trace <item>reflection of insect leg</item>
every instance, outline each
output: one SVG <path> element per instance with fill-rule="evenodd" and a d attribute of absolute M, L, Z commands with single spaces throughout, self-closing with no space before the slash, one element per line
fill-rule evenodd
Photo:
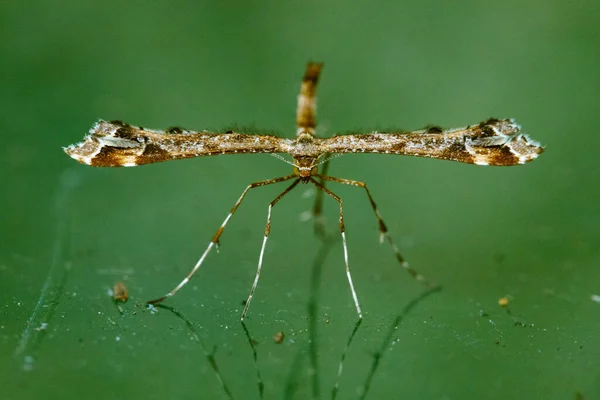
<path fill-rule="evenodd" d="M 251 189 L 276 183 L 292 179 L 298 177 L 295 175 L 288 175 L 288 176 L 276 178 L 258 182 L 255 182 L 248 185 L 239 198 L 217 231 L 206 249 L 191 271 L 189 273 L 175 288 L 165 295 L 157 299 L 148 301 L 147 304 L 156 304 L 161 302 L 167 298 L 172 296 L 176 293 L 187 283 L 202 264 L 210 251 L 214 246 L 219 244 L 219 240 L 228 222 L 240 205 L 248 192 Z"/>
<path fill-rule="evenodd" d="M 343 215 L 343 204 L 341 198 L 319 183 L 315 179 L 311 178 L 310 181 L 319 189 L 327 194 L 333 198 L 338 202 L 340 209 L 339 225 L 343 243 L 344 257 L 345 264 L 346 268 L 346 272 L 355 305 L 359 318 L 362 318 L 362 314 L 355 289 L 353 283 L 349 268 L 348 257 L 348 253 L 345 232 L 345 227 Z M 323 176 L 324 179 L 328 177 Z"/>
<path fill-rule="evenodd" d="M 380 240 L 382 243 L 385 238 L 389 243 L 396 258 L 402 267 L 414 278 L 426 286 L 432 286 L 426 278 L 411 267 L 401 254 L 398 248 L 389 234 L 388 229 L 382 218 L 382 217 L 377 208 L 377 206 L 366 184 L 363 182 L 345 179 L 322 175 L 316 175 L 326 181 L 330 181 L 362 188 L 365 190 L 370 202 L 372 208 L 378 221 L 380 236 Z"/>
<path fill-rule="evenodd" d="M 292 184 L 281 193 L 269 204 L 268 211 L 266 227 L 265 228 L 263 242 L 260 253 L 257 270 L 253 284 L 248 298 L 241 316 L 242 322 L 245 318 L 260 276 L 262 265 L 263 258 L 267 240 L 270 233 L 271 227 L 271 212 L 273 207 L 288 193 L 301 181 L 297 178 Z"/>

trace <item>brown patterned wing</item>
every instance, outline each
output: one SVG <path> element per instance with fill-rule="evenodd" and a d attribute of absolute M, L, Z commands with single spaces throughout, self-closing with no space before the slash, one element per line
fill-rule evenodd
<path fill-rule="evenodd" d="M 222 134 L 188 131 L 177 128 L 172 128 L 165 132 L 147 129 L 130 125 L 119 121 L 113 121 L 109 122 L 101 120 L 93 126 L 83 142 L 64 148 L 65 152 L 70 156 L 81 163 L 93 166 L 111 167 L 132 166 L 178 159 L 213 155 L 255 153 L 277 153 L 288 152 L 291 140 L 274 136 L 241 134 L 232 132 Z"/>
<path fill-rule="evenodd" d="M 376 133 L 361 135 L 349 135 L 337 136 L 323 140 L 323 145 L 329 153 L 374 153 L 406 155 L 450 160 L 473 164 L 484 165 L 506 166 L 526 163 L 535 159 L 543 150 L 540 144 L 530 139 L 527 135 L 520 133 L 520 126 L 511 119 L 491 119 L 474 126 L 444 131 L 438 128 L 402 133 Z"/>

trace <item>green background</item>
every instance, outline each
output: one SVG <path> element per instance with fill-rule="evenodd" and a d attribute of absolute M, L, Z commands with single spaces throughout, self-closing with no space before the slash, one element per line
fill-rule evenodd
<path fill-rule="evenodd" d="M 251 192 L 223 235 L 220 253 L 214 252 L 192 282 L 169 302 L 184 319 L 164 308 L 150 313 L 143 301 L 165 294 L 188 272 L 247 183 L 289 174 L 290 166 L 268 156 L 245 155 L 196 159 L 124 169 L 96 169 L 74 163 L 60 148 L 80 140 L 97 118 L 118 119 L 159 130 L 175 125 L 198 130 L 240 126 L 277 131 L 289 138 L 295 134 L 295 107 L 300 80 L 307 60 L 326 62 L 319 88 L 319 129 L 323 134 L 389 128 L 418 129 L 430 123 L 455 128 L 493 117 L 515 117 L 526 132 L 546 146 L 546 152 L 530 165 L 507 168 L 480 167 L 436 160 L 374 155 L 350 155 L 333 160 L 331 175 L 367 181 L 392 234 L 412 266 L 445 288 L 417 303 L 394 332 L 370 384 L 367 398 L 487 399 L 600 399 L 600 306 L 590 296 L 600 293 L 598 119 L 600 108 L 600 4 L 596 1 L 432 1 L 324 2 L 60 1 L 0 2 L 0 135 L 0 386 L 2 399 L 65 398 L 122 399 L 228 399 L 206 355 L 211 354 L 233 399 L 259 399 L 257 371 L 264 385 L 264 398 L 329 398 L 356 316 L 344 272 L 341 243 L 337 235 L 322 266 L 317 286 L 311 284 L 312 266 L 321 246 L 311 224 L 299 217 L 312 206 L 309 187 L 300 186 L 274 209 L 272 231 L 260 282 L 246 323 L 257 353 L 257 364 L 238 317 L 254 276 L 269 201 L 284 188 L 276 185 Z M 337 397 L 341 399 L 360 398 L 375 356 L 403 308 L 423 292 L 421 286 L 399 268 L 387 246 L 378 244 L 377 225 L 364 193 L 356 188 L 331 186 L 344 200 L 351 268 L 365 318 L 346 354 Z M 107 292 L 119 280 L 126 281 L 131 298 L 118 309 Z M 330 232 L 337 233 L 337 205 L 327 198 L 325 212 Z M 311 294 L 320 300 L 313 316 L 306 309 Z M 277 346 L 271 336 L 284 331 L 285 341 Z M 509 296 L 509 309 L 498 307 L 499 297 Z"/>

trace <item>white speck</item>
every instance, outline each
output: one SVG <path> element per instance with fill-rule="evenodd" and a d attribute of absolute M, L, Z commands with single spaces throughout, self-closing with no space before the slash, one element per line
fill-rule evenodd
<path fill-rule="evenodd" d="M 592 294 L 591 296 L 591 300 L 597 303 L 600 303 L 600 295 Z"/>
<path fill-rule="evenodd" d="M 154 305 L 150 304 L 148 304 L 148 308 L 152 314 L 156 314 L 158 311 L 158 310 Z"/>
<path fill-rule="evenodd" d="M 305 211 L 301 213 L 299 217 L 300 221 L 305 222 L 311 220 L 313 216 L 313 213 L 310 211 Z"/>
<path fill-rule="evenodd" d="M 34 358 L 31 356 L 25 356 L 24 359 L 23 370 L 26 371 L 31 371 L 33 368 Z"/>
<path fill-rule="evenodd" d="M 121 340 L 120 336 L 116 336 L 115 340 L 118 342 Z"/>
<path fill-rule="evenodd" d="M 308 189 L 306 190 L 302 193 L 302 198 L 304 199 L 308 198 L 312 198 L 316 193 L 316 191 L 313 186 Z"/>

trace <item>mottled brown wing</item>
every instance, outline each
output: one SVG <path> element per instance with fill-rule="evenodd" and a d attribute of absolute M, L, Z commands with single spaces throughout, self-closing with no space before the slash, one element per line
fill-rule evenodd
<path fill-rule="evenodd" d="M 290 140 L 274 136 L 262 135 L 250 135 L 231 132 L 220 134 L 188 131 L 176 128 L 171 129 L 166 132 L 152 130 L 134 126 L 118 121 L 99 121 L 92 128 L 83 142 L 64 148 L 65 152 L 70 156 L 81 163 L 93 166 L 111 167 L 132 166 L 185 158 L 226 154 L 263 153 L 280 153 L 289 151 Z"/>
<path fill-rule="evenodd" d="M 471 164 L 505 166 L 523 164 L 533 160 L 544 151 L 541 146 L 524 134 L 520 133 L 520 126 L 510 119 L 491 119 L 477 125 L 468 127 L 443 131 L 437 128 L 425 130 L 401 133 L 375 133 L 363 135 L 351 135 L 336 136 L 325 140 L 321 143 L 329 153 L 375 153 L 405 155 L 433 158 L 457 161 Z"/>

